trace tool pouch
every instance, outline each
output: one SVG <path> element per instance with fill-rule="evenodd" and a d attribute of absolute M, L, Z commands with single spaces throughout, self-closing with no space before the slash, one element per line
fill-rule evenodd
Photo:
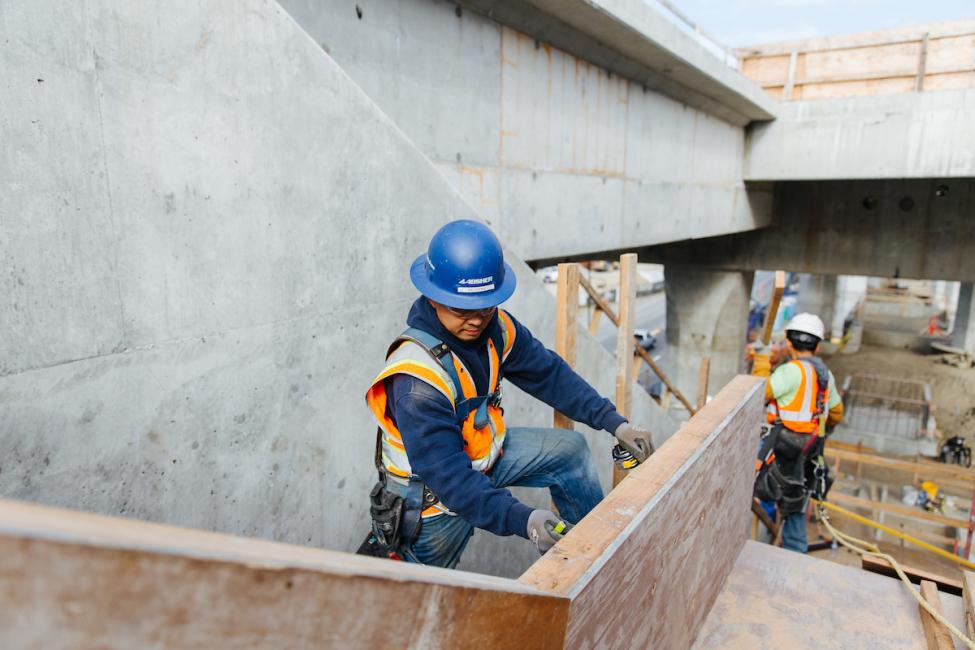
<path fill-rule="evenodd" d="M 400 546 L 401 527 L 405 506 L 404 499 L 387 490 L 384 482 L 377 482 L 370 493 L 370 511 L 373 533 L 378 543 L 394 552 Z"/>

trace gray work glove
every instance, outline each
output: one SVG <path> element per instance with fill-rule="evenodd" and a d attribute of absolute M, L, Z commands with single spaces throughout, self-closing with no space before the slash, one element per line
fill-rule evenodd
<path fill-rule="evenodd" d="M 628 451 L 636 458 L 638 462 L 643 463 L 654 451 L 653 445 L 650 432 L 646 430 L 635 426 L 628 422 L 624 422 L 617 429 L 614 435 L 624 449 Z"/>
<path fill-rule="evenodd" d="M 555 543 L 559 541 L 572 526 L 550 511 L 542 509 L 535 509 L 529 517 L 527 527 L 528 537 L 536 546 L 540 554 L 547 552 Z"/>
<path fill-rule="evenodd" d="M 764 355 L 771 355 L 771 344 L 767 344 L 761 339 L 756 339 L 752 344 L 752 351 L 755 356 Z"/>

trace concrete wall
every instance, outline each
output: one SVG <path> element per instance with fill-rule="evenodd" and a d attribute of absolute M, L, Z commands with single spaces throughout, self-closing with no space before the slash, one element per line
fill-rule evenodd
<path fill-rule="evenodd" d="M 705 268 L 731 270 L 783 269 L 807 273 L 833 275 L 838 274 L 969 281 L 975 280 L 975 219 L 975 178 L 957 179 L 918 179 L 859 181 L 785 182 L 775 183 L 774 226 L 751 232 L 641 249 L 641 261 L 698 265 Z"/>
<path fill-rule="evenodd" d="M 782 103 L 776 121 L 753 124 L 748 130 L 745 180 L 814 180 L 839 179 L 959 178 L 975 176 L 975 89 Z"/>
<path fill-rule="evenodd" d="M 101 0 L 78 4 L 17 0 L 0 4 L 0 74 L 5 92 L 0 95 L 0 173 L 5 189 L 0 198 L 0 291 L 9 298 L 0 312 L 0 496 L 342 550 L 352 550 L 366 533 L 366 494 L 374 480 L 372 457 L 374 425 L 361 397 L 416 294 L 407 280 L 408 265 L 440 223 L 476 214 L 401 131 L 275 3 L 264 0 L 179 1 L 163 6 Z M 510 309 L 549 344 L 554 330 L 554 302 L 524 263 L 510 255 L 521 284 Z M 464 565 L 478 571 L 515 575 L 535 557 L 528 542 L 485 536 L 475 542 Z M 606 395 L 614 389 L 614 363 L 592 338 L 580 333 L 579 368 Z M 509 388 L 507 414 L 514 424 L 549 423 L 552 411 Z M 666 435 L 674 426 L 644 394 L 635 395 L 635 419 Z M 610 471 L 608 434 L 589 433 L 605 479 Z M 549 502 L 536 490 L 535 503 Z"/>
<path fill-rule="evenodd" d="M 747 193 L 742 181 L 743 129 L 466 9 L 438 0 L 285 0 L 281 4 L 423 151 L 521 257 L 530 260 L 556 259 L 752 229 L 768 224 L 771 193 L 760 186 Z"/>

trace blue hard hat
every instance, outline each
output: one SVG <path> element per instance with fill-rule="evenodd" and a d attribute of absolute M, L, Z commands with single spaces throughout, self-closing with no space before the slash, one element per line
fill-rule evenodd
<path fill-rule="evenodd" d="M 411 266 L 410 275 L 412 282 L 423 295 L 439 303 L 459 309 L 482 309 L 499 305 L 512 295 L 516 286 L 516 277 L 510 266 L 504 262 L 501 245 L 494 233 L 486 225 L 470 220 L 457 220 L 444 225 L 433 235 L 427 253 L 418 257 Z"/>

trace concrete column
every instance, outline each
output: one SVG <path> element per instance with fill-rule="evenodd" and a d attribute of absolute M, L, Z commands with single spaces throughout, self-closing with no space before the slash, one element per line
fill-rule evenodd
<path fill-rule="evenodd" d="M 973 282 L 963 282 L 960 287 L 952 336 L 952 344 L 956 347 L 964 348 L 971 354 L 975 354 L 975 302 L 973 302 Z"/>
<path fill-rule="evenodd" d="M 817 315 L 821 318 L 825 326 L 827 341 L 832 336 L 837 298 L 837 277 L 828 275 L 799 274 L 799 291 L 796 308 L 796 313 L 807 312 Z"/>
<path fill-rule="evenodd" d="M 673 381 L 692 402 L 697 391 L 698 374 L 702 357 L 711 356 L 709 384 L 711 394 L 715 393 L 743 369 L 743 359 L 753 273 L 713 271 L 697 267 L 668 265 L 665 269 L 666 311 L 666 335 Z"/>

